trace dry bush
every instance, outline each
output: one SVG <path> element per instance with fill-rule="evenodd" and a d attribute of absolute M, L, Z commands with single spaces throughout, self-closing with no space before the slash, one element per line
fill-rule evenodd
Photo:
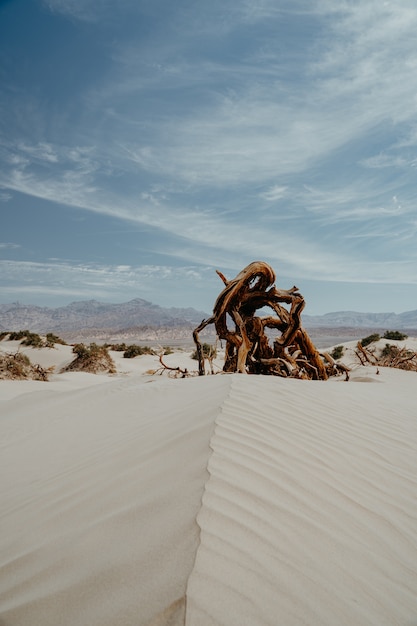
<path fill-rule="evenodd" d="M 395 345 L 386 344 L 385 348 L 382 351 L 379 360 L 379 365 L 387 367 L 392 367 L 412 371 L 417 371 L 417 352 L 414 352 L 405 348 L 400 348 Z"/>
<path fill-rule="evenodd" d="M 114 362 L 105 346 L 99 346 L 93 342 L 88 346 L 82 344 L 76 344 L 73 348 L 73 353 L 76 354 L 76 358 L 67 366 L 61 371 L 80 371 L 97 374 L 100 373 L 116 374 L 116 368 Z"/>
<path fill-rule="evenodd" d="M 358 342 L 355 352 L 358 359 L 362 365 L 370 364 L 372 365 L 384 367 L 389 367 L 411 371 L 417 371 L 417 353 L 404 347 L 401 348 L 394 344 L 389 344 L 387 343 L 383 349 L 379 351 L 375 348 L 365 348 L 361 342 Z"/>
<path fill-rule="evenodd" d="M 7 380 L 23 380 L 27 379 L 43 381 L 47 381 L 53 368 L 46 369 L 37 364 L 32 364 L 27 356 L 18 352 L 14 354 L 0 354 L 0 379 Z"/>

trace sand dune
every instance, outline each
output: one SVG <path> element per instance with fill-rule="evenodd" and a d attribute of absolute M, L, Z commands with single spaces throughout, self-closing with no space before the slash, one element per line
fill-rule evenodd
<path fill-rule="evenodd" d="M 233 374 L 180 380 L 143 375 L 150 362 L 134 359 L 123 374 L 111 377 L 72 373 L 54 376 L 51 383 L 0 381 L 1 502 L 0 517 L 0 625 L 7 626 L 251 625 L 319 626 L 328 625 L 412 626 L 417 623 L 417 420 L 415 397 L 416 372 L 357 367 L 349 384 L 338 378 L 323 383 Z M 170 355 L 175 363 L 188 355 Z"/>
<path fill-rule="evenodd" d="M 188 587 L 188 616 L 190 624 L 330 624 L 411 624 L 417 613 L 417 534 L 416 517 L 417 471 L 415 405 L 402 393 L 395 393 L 389 384 L 367 385 L 352 383 L 349 388 L 350 399 L 341 385 L 256 378 L 249 386 L 243 378 L 235 377 L 211 441 L 213 452 L 208 465 L 210 476 L 197 520 L 201 528 L 201 543 Z M 261 395 L 266 397 L 265 402 L 256 401 Z"/>

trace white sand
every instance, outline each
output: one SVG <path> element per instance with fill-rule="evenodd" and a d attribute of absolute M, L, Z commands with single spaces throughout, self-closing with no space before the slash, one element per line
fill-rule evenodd
<path fill-rule="evenodd" d="M 167 625 L 410 626 L 417 624 L 417 373 L 390 369 L 356 368 L 348 384 L 341 378 L 323 382 L 288 380 L 272 377 L 225 375 L 177 380 L 142 373 L 159 365 L 156 357 L 116 358 L 119 375 L 113 377 L 74 373 L 56 374 L 50 383 L 27 381 L 0 381 L 0 626 L 100 626 Z M 39 351 L 37 362 L 59 364 L 72 359 L 69 346 Z M 172 366 L 197 367 L 187 354 L 177 353 L 165 358 Z"/>

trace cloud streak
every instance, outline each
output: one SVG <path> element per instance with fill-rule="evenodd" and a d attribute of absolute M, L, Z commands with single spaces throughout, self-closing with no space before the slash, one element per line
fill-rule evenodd
<path fill-rule="evenodd" d="M 142 257 L 150 262 L 129 272 L 121 237 L 115 236 L 125 270 L 80 265 L 73 270 L 83 285 L 101 293 L 117 290 L 117 283 L 127 289 L 149 289 L 140 279 L 154 266 L 165 281 L 167 267 L 211 269 L 220 265 L 231 273 L 255 258 L 266 258 L 284 278 L 342 282 L 381 282 L 416 283 L 415 206 L 417 56 L 414 33 L 417 29 L 417 7 L 407 0 L 396 2 L 314 0 L 310 3 L 268 0 L 179 3 L 122 2 L 112 23 L 113 5 L 105 0 L 45 0 L 43 8 L 50 16 L 63 15 L 79 33 L 87 32 L 100 53 L 100 71 L 94 72 L 62 110 L 41 98 L 34 89 L 22 101 L 23 85 L 14 86 L 12 74 L 8 77 L 9 92 L 0 93 L 0 102 L 12 122 L 4 130 L 0 146 L 0 199 L 4 209 L 32 200 L 84 210 L 100 221 L 108 218 L 153 234 Z M 53 271 L 69 279 L 72 269 L 58 263 Z M 15 241 L 12 230 L 5 240 Z M 21 265 L 32 278 L 35 272 Z"/>

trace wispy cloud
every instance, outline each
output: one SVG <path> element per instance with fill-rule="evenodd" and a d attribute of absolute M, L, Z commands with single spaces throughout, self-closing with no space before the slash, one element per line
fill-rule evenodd
<path fill-rule="evenodd" d="M 259 194 L 261 198 L 269 202 L 273 202 L 282 198 L 285 196 L 287 189 L 285 186 L 274 185 L 265 191 Z"/>
<path fill-rule="evenodd" d="M 33 93 L 20 99 L 17 129 L 0 145 L 0 201 L 12 201 L 14 192 L 122 220 L 126 226 L 152 230 L 151 252 L 186 268 L 220 266 L 234 271 L 255 258 L 267 258 L 282 276 L 327 281 L 401 281 L 415 284 L 415 182 L 417 127 L 415 120 L 417 8 L 410 2 L 303 0 L 258 0 L 169 3 L 122 1 L 117 16 L 136 16 L 138 31 L 112 29 L 108 20 L 115 7 L 107 0 L 44 0 L 44 9 L 81 21 L 96 43 L 106 36 L 104 71 L 93 73 L 90 82 L 81 86 L 68 110 L 56 110 Z M 163 280 L 175 280 L 163 263 L 135 268 L 121 260 L 120 267 L 55 265 L 52 273 L 61 276 L 62 288 L 77 289 L 77 280 L 93 293 L 117 289 L 117 284 L 134 289 L 151 289 L 151 266 Z M 3 107 L 12 118 L 13 107 Z M 35 273 L 25 266 L 28 277 Z"/>
<path fill-rule="evenodd" d="M 157 117 L 154 126 L 147 127 L 153 142 L 143 139 L 138 146 L 132 139 L 126 145 L 133 161 L 148 172 L 164 174 L 191 184 L 230 185 L 246 180 L 261 182 L 279 175 L 303 172 L 317 161 L 328 158 L 341 147 L 372 134 L 378 125 L 386 124 L 392 134 L 393 125 L 415 123 L 414 93 L 417 87 L 416 56 L 412 35 L 417 24 L 417 11 L 405 5 L 389 7 L 372 3 L 339 3 L 337 12 L 327 3 L 312 3 L 310 13 L 325 20 L 326 30 L 321 31 L 320 44 L 316 40 L 314 62 L 306 52 L 299 60 L 305 79 L 305 83 L 294 82 L 293 88 L 282 81 L 282 66 L 277 64 L 277 57 L 282 56 L 279 41 L 271 39 L 235 64 L 197 62 L 177 67 L 172 79 L 171 97 L 175 107 L 175 84 L 183 89 L 189 88 L 191 98 L 203 93 L 204 79 L 217 88 L 207 90 L 205 102 L 179 118 L 175 115 Z M 123 66 L 128 75 L 131 89 L 139 88 L 141 79 L 134 80 L 131 64 L 135 64 L 138 54 L 131 49 L 120 69 L 123 82 Z M 260 2 L 253 9 L 259 19 L 276 11 L 272 3 Z M 151 73 L 154 86 L 169 89 L 169 78 L 156 71 Z"/>
<path fill-rule="evenodd" d="M 0 242 L 0 249 L 7 250 L 20 248 L 20 245 L 15 243 L 7 242 Z"/>
<path fill-rule="evenodd" d="M 379 154 L 360 161 L 360 164 L 367 168 L 376 169 L 391 168 L 393 167 L 398 168 L 402 168 L 408 165 L 415 166 L 416 159 L 409 161 L 402 156 L 396 156 L 385 154 Z"/>
<path fill-rule="evenodd" d="M 44 5 L 53 12 L 59 13 L 71 18 L 88 22 L 92 22 L 97 20 L 102 12 L 108 12 L 113 4 L 108 0 L 43 0 Z"/>
<path fill-rule="evenodd" d="M 43 162 L 44 161 L 51 163 L 55 163 L 59 161 L 58 155 L 56 151 L 50 143 L 40 142 L 35 145 L 29 145 L 25 143 L 18 143 L 17 148 L 21 154 L 25 155 L 26 153 L 30 159 Z M 20 157 L 20 162 L 27 163 L 28 159 Z M 14 155 L 15 160 L 19 158 L 20 155 Z"/>
<path fill-rule="evenodd" d="M 183 266 L 174 268 L 170 266 L 144 265 L 137 267 L 126 265 L 115 266 L 95 264 L 60 262 L 35 263 L 18 261 L 0 261 L 0 270 L 7 278 L 7 282 L 3 287 L 5 297 L 11 297 L 15 294 L 26 294 L 30 296 L 36 294 L 46 294 L 52 297 L 62 296 L 86 299 L 99 298 L 107 300 L 111 293 L 113 299 L 126 299 L 127 295 L 133 298 L 135 294 L 142 294 L 142 297 L 151 297 L 156 303 L 159 299 L 158 294 L 165 285 L 191 285 L 198 290 L 205 281 L 206 276 L 204 271 L 194 266 Z M 177 304 L 181 304 L 179 297 Z"/>
<path fill-rule="evenodd" d="M 89 201 L 91 194 L 97 191 L 94 181 L 94 175 L 99 169 L 99 165 L 93 154 L 93 147 L 78 147 L 58 146 L 50 144 L 32 144 L 28 143 L 3 146 L 6 151 L 6 164 L 0 174 L 0 185 L 7 189 L 47 200 L 93 210 L 96 206 Z"/>

